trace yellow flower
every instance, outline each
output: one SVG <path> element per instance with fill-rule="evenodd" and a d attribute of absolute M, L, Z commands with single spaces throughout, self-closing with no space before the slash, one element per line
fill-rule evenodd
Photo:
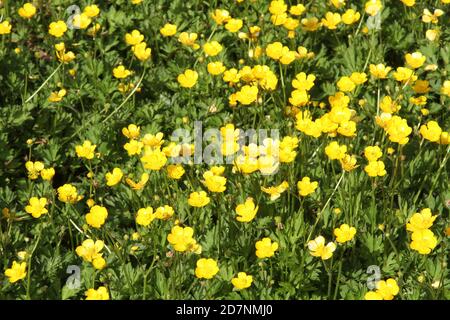
<path fill-rule="evenodd" d="M 370 68 L 370 72 L 375 78 L 382 79 L 386 79 L 388 74 L 392 69 L 391 67 L 387 67 L 383 64 L 378 64 L 376 65 L 372 64 L 368 67 Z"/>
<path fill-rule="evenodd" d="M 119 66 L 113 69 L 113 74 L 115 78 L 122 79 L 127 78 L 132 73 L 131 71 L 126 69 L 123 65 L 119 65 Z"/>
<path fill-rule="evenodd" d="M 334 141 L 327 145 L 328 146 L 324 149 L 326 154 L 330 160 L 341 160 L 345 155 L 347 151 L 347 146 L 345 145 L 339 145 L 339 143 L 335 141 Z"/>
<path fill-rule="evenodd" d="M 339 13 L 337 13 L 327 12 L 324 19 L 323 17 L 321 22 L 324 26 L 331 30 L 335 30 L 337 27 L 337 26 L 341 21 L 341 17 Z"/>
<path fill-rule="evenodd" d="M 401 145 L 407 144 L 409 140 L 408 136 L 412 133 L 412 128 L 408 126 L 406 119 L 403 119 L 397 116 L 393 116 L 392 118 L 387 121 L 385 130 L 386 130 L 389 136 L 389 139 L 393 142 L 399 143 Z"/>
<path fill-rule="evenodd" d="M 352 9 L 349 9 L 345 11 L 345 12 L 342 16 L 342 22 L 348 25 L 350 25 L 356 23 L 360 18 L 360 13 Z"/>
<path fill-rule="evenodd" d="M 138 141 L 133 139 L 124 145 L 124 149 L 127 151 L 129 156 L 138 155 L 140 154 L 142 149 L 144 146 L 144 144 L 140 141 Z"/>
<path fill-rule="evenodd" d="M 23 18 L 29 19 L 33 17 L 35 15 L 36 11 L 36 7 L 31 3 L 25 3 L 18 11 L 19 15 Z"/>
<path fill-rule="evenodd" d="M 411 7 L 415 5 L 415 0 L 401 0 L 402 3 L 409 7 Z"/>
<path fill-rule="evenodd" d="M 60 102 L 66 94 L 68 92 L 64 89 L 61 89 L 61 90 L 50 93 L 52 94 L 48 97 L 48 101 L 51 102 Z"/>
<path fill-rule="evenodd" d="M 285 13 L 287 10 L 287 6 L 284 1 L 285 0 L 273 0 L 275 1 L 271 1 L 269 8 L 269 12 L 274 15 L 279 15 Z"/>
<path fill-rule="evenodd" d="M 365 300 L 383 300 L 383 297 L 378 293 L 374 291 L 370 291 L 365 294 Z"/>
<path fill-rule="evenodd" d="M 211 279 L 212 278 L 217 274 L 219 270 L 217 262 L 213 259 L 209 258 L 205 259 L 206 258 L 202 258 L 197 261 L 196 265 L 195 274 L 197 278 Z"/>
<path fill-rule="evenodd" d="M 185 170 L 182 165 L 170 165 L 166 167 L 168 175 L 168 176 L 173 179 L 179 180 L 184 174 L 185 172 Z"/>
<path fill-rule="evenodd" d="M 23 262 L 19 263 L 15 261 L 14 260 L 11 267 L 12 268 L 6 269 L 4 274 L 7 276 L 10 283 L 14 283 L 25 278 L 27 274 L 27 266 L 26 262 Z"/>
<path fill-rule="evenodd" d="M 310 240 L 307 245 L 309 249 L 312 256 L 319 257 L 323 260 L 326 260 L 332 257 L 334 251 L 335 251 L 336 247 L 335 243 L 331 242 L 325 245 L 325 239 L 323 236 L 319 236 L 313 240 Z"/>
<path fill-rule="evenodd" d="M 297 185 L 299 193 L 299 195 L 304 197 L 315 192 L 315 191 L 318 186 L 318 182 L 316 181 L 311 181 L 309 177 L 305 177 L 300 181 L 298 181 Z"/>
<path fill-rule="evenodd" d="M 428 229 L 432 227 L 433 223 L 437 217 L 437 215 L 433 216 L 430 209 L 428 208 L 423 208 L 420 213 L 415 213 L 409 220 L 406 227 L 408 231 L 414 232 Z"/>
<path fill-rule="evenodd" d="M 140 127 L 134 124 L 131 124 L 126 127 L 122 128 L 122 134 L 126 137 L 130 139 L 136 139 L 139 137 L 140 133 Z"/>
<path fill-rule="evenodd" d="M 351 171 L 357 167 L 359 167 L 356 165 L 357 161 L 356 156 L 354 155 L 350 155 L 346 154 L 340 161 L 342 168 L 346 171 Z"/>
<path fill-rule="evenodd" d="M 348 224 L 342 224 L 339 228 L 335 228 L 334 230 L 334 234 L 336 238 L 336 241 L 340 243 L 344 243 L 352 240 L 354 237 L 356 233 L 356 229 L 354 227 L 350 227 Z"/>
<path fill-rule="evenodd" d="M 283 181 L 282 183 L 277 186 L 267 187 L 261 187 L 261 190 L 266 193 L 270 195 L 270 200 L 273 201 L 274 201 L 280 197 L 281 193 L 282 193 L 288 189 L 289 185 L 287 181 Z"/>
<path fill-rule="evenodd" d="M 415 93 L 420 94 L 425 94 L 429 92 L 430 91 L 429 82 L 430 81 L 424 80 L 417 80 L 413 86 L 414 87 L 412 87 Z"/>
<path fill-rule="evenodd" d="M 179 75 L 177 79 L 180 85 L 185 88 L 190 88 L 194 87 L 197 82 L 198 78 L 198 74 L 196 71 L 189 69 L 187 69 L 184 73 Z"/>
<path fill-rule="evenodd" d="M 444 95 L 446 95 L 450 97 L 450 80 L 445 80 L 441 88 L 441 93 Z"/>
<path fill-rule="evenodd" d="M 121 180 L 123 176 L 123 173 L 121 169 L 116 167 L 113 170 L 110 174 L 110 172 L 106 173 L 105 177 L 107 181 L 107 186 L 114 186 L 118 184 Z"/>
<path fill-rule="evenodd" d="M 404 83 L 404 84 L 408 83 L 412 83 L 416 81 L 417 80 L 417 76 L 414 73 L 414 71 L 408 68 L 403 67 L 399 67 L 393 74 L 395 79 L 400 82 Z"/>
<path fill-rule="evenodd" d="M 392 114 L 400 110 L 401 108 L 401 107 L 395 100 L 394 102 L 390 96 L 384 96 L 380 104 L 380 107 L 383 112 Z"/>
<path fill-rule="evenodd" d="M 426 38 L 430 41 L 434 41 L 438 39 L 440 34 L 440 31 L 435 29 L 428 29 L 426 32 Z"/>
<path fill-rule="evenodd" d="M 441 134 L 440 141 L 439 139 L 438 143 L 444 145 L 449 145 L 450 143 L 450 134 L 447 132 L 442 132 Z"/>
<path fill-rule="evenodd" d="M 192 192 L 189 197 L 188 202 L 189 205 L 195 207 L 201 207 L 205 206 L 210 203 L 210 199 L 205 191 L 201 191 L 199 192 Z"/>
<path fill-rule="evenodd" d="M 158 148 L 164 143 L 163 136 L 164 138 L 164 134 L 162 132 L 158 132 L 156 135 L 150 134 L 145 134 L 143 138 L 142 137 L 142 141 L 144 144 L 146 146 L 154 148 Z"/>
<path fill-rule="evenodd" d="M 422 21 L 426 23 L 430 23 L 437 24 L 438 22 L 438 18 L 444 14 L 444 11 L 440 9 L 435 9 L 433 13 L 430 12 L 429 9 L 425 9 L 423 10 Z"/>
<path fill-rule="evenodd" d="M 98 229 L 99 228 L 104 224 L 108 215 L 107 209 L 104 207 L 97 205 L 96 205 L 91 208 L 90 207 L 90 211 L 86 216 L 86 222 L 91 226 Z"/>
<path fill-rule="evenodd" d="M 250 287 L 253 281 L 253 277 L 250 275 L 248 275 L 244 272 L 239 272 L 237 276 L 238 277 L 233 278 L 231 281 L 235 289 L 240 290 L 245 289 Z"/>
<path fill-rule="evenodd" d="M 86 298 L 86 300 L 109 300 L 109 294 L 106 287 L 102 286 L 101 285 L 98 289 L 94 289 L 92 288 L 88 290 L 85 292 Z M 137 0 L 132 0 L 135 1 Z"/>
<path fill-rule="evenodd" d="M 160 33 L 165 37 L 167 37 L 175 35 L 177 31 L 177 26 L 173 24 L 167 23 L 160 29 Z"/>
<path fill-rule="evenodd" d="M 292 5 L 289 11 L 290 14 L 295 16 L 299 16 L 303 14 L 303 13 L 306 9 L 303 4 Z"/>
<path fill-rule="evenodd" d="M 77 255 L 81 257 L 85 261 L 92 263 L 96 269 L 103 269 L 106 263 L 102 256 L 101 252 L 104 246 L 104 242 L 101 240 L 96 240 L 95 242 L 91 239 L 87 239 L 83 241 L 82 245 L 78 246 L 75 251 L 76 251 Z"/>
<path fill-rule="evenodd" d="M 386 175 L 385 165 L 384 165 L 383 161 L 369 161 L 368 165 L 364 168 L 365 172 L 371 177 L 382 176 Z"/>
<path fill-rule="evenodd" d="M 420 128 L 420 133 L 424 139 L 428 140 L 432 142 L 437 142 L 441 139 L 442 130 L 438 123 L 435 121 L 430 121 L 425 124 L 427 125 L 422 125 Z"/>
<path fill-rule="evenodd" d="M 312 74 L 306 75 L 306 73 L 302 72 L 298 74 L 297 74 L 295 79 L 292 81 L 292 85 L 295 89 L 307 91 L 311 90 L 311 89 L 314 85 L 314 81 L 316 80 L 316 76 Z"/>
<path fill-rule="evenodd" d="M 233 33 L 237 32 L 238 31 L 242 28 L 243 24 L 243 22 L 241 19 L 237 19 L 231 18 L 231 20 L 230 18 L 226 24 L 225 23 L 225 28 L 229 31 Z"/>
<path fill-rule="evenodd" d="M 430 253 L 436 246 L 438 242 L 436 237 L 432 231 L 428 229 L 423 229 L 425 230 L 421 230 L 413 232 L 411 237 L 412 241 L 410 244 L 411 249 L 418 251 L 421 254 L 425 255 Z"/>
<path fill-rule="evenodd" d="M 183 252 L 188 250 L 192 250 L 192 248 L 196 246 L 196 242 L 193 238 L 194 230 L 190 227 L 185 227 L 175 226 L 171 229 L 171 233 L 167 237 L 168 242 L 173 246 L 175 250 L 179 252 Z"/>
<path fill-rule="evenodd" d="M 163 220 L 167 220 L 171 218 L 174 214 L 174 210 L 171 206 L 167 205 L 163 205 L 165 206 L 159 207 L 157 208 L 155 212 L 155 217 L 158 219 Z"/>
<path fill-rule="evenodd" d="M 318 18 L 314 17 L 309 17 L 311 18 L 305 18 L 301 20 L 301 23 L 304 29 L 311 32 L 316 31 L 321 25 L 319 22 Z"/>
<path fill-rule="evenodd" d="M 135 182 L 129 178 L 126 179 L 126 183 L 134 190 L 141 190 L 146 184 L 149 178 L 149 177 L 148 173 L 143 173 L 141 176 L 140 181 L 136 183 L 137 182 Z"/>
<path fill-rule="evenodd" d="M 144 150 L 144 154 L 141 158 L 141 162 L 143 163 L 145 169 L 148 169 L 158 171 L 165 165 L 167 161 L 167 157 L 166 156 L 161 150 L 152 148 L 147 146 L 146 146 Z"/>
<path fill-rule="evenodd" d="M 380 0 L 370 0 L 365 3 L 365 10 L 370 16 L 374 16 L 381 10 L 382 6 L 382 4 Z"/>
<path fill-rule="evenodd" d="M 84 8 L 83 13 L 90 18 L 93 18 L 97 16 L 100 12 L 100 10 L 98 6 L 94 4 L 92 5 L 90 5 Z"/>
<path fill-rule="evenodd" d="M 367 81 L 367 77 L 366 73 L 362 72 L 362 73 L 357 72 L 353 72 L 350 77 L 351 81 L 357 85 L 359 85 L 365 83 Z"/>
<path fill-rule="evenodd" d="M 87 14 L 83 13 L 79 14 L 78 14 L 73 17 L 73 25 L 77 28 L 81 29 L 85 29 L 89 26 L 92 21 Z"/>
<path fill-rule="evenodd" d="M 144 42 L 140 42 L 142 43 L 137 44 L 132 47 L 132 50 L 136 58 L 140 60 L 141 61 L 145 61 L 149 59 L 151 55 L 151 48 L 147 48 L 147 44 Z"/>
<path fill-rule="evenodd" d="M 376 161 L 382 156 L 382 152 L 380 148 L 377 146 L 367 146 L 364 150 L 364 155 L 368 161 Z"/>
<path fill-rule="evenodd" d="M 72 61 L 76 58 L 75 54 L 71 51 L 66 52 L 65 50 L 64 43 L 60 43 L 60 44 L 55 45 L 56 50 L 57 50 L 56 54 L 59 61 L 64 63 L 68 63 Z M 62 45 L 62 48 L 60 49 L 59 50 L 58 46 Z"/>
<path fill-rule="evenodd" d="M 266 55 L 275 60 L 279 60 L 282 57 L 283 53 L 283 46 L 281 42 L 276 42 L 269 44 L 266 48 Z"/>
<path fill-rule="evenodd" d="M 345 77 L 341 77 L 339 81 L 338 80 L 337 85 L 340 91 L 345 92 L 349 92 L 354 90 L 356 86 L 354 82 L 352 81 L 350 77 L 344 76 Z"/>
<path fill-rule="evenodd" d="M 216 9 L 211 15 L 211 16 L 216 23 L 216 24 L 221 25 L 227 22 L 231 18 L 229 13 L 227 10 L 221 9 Z"/>
<path fill-rule="evenodd" d="M 58 194 L 58 198 L 61 202 L 70 203 L 72 204 L 77 202 L 83 198 L 82 196 L 78 195 L 78 193 L 76 187 L 70 184 L 64 184 L 64 185 L 58 188 L 57 190 Z"/>
<path fill-rule="evenodd" d="M 94 153 L 96 146 L 97 145 L 92 145 L 92 144 L 89 140 L 85 140 L 83 143 L 83 145 L 77 145 L 75 148 L 76 153 L 78 157 L 83 158 L 85 158 L 89 160 L 94 158 Z"/>
<path fill-rule="evenodd" d="M 204 52 L 209 56 L 213 57 L 217 55 L 221 52 L 223 48 L 218 41 L 212 41 L 204 44 L 203 47 Z"/>
<path fill-rule="evenodd" d="M 257 86 L 252 86 L 246 85 L 241 88 L 241 90 L 236 93 L 236 100 L 242 104 L 245 105 L 249 105 L 257 100 L 258 94 L 259 91 Z"/>
<path fill-rule="evenodd" d="M 236 207 L 236 211 L 237 215 L 236 220 L 240 222 L 249 222 L 253 220 L 256 215 L 257 212 L 259 207 L 254 205 L 255 204 L 252 198 L 247 198 L 245 202 L 246 203 L 240 204 Z"/>
<path fill-rule="evenodd" d="M 294 61 L 296 57 L 296 52 L 294 51 L 288 51 L 290 50 L 286 47 L 284 47 L 283 50 L 283 54 L 279 61 L 284 65 L 288 65 Z"/>
<path fill-rule="evenodd" d="M 35 162 L 29 161 L 28 160 L 25 164 L 25 168 L 27 169 L 28 173 L 28 178 L 32 180 L 34 180 L 38 178 L 40 173 L 44 168 L 44 164 L 42 162 L 38 161 Z"/>
<path fill-rule="evenodd" d="M 426 58 L 422 53 L 418 52 L 411 53 L 413 54 L 407 53 L 405 56 L 406 63 L 412 68 L 415 69 L 419 68 L 425 63 L 426 59 Z"/>
<path fill-rule="evenodd" d="M 182 32 L 179 36 L 178 41 L 182 43 L 184 45 L 192 47 L 195 51 L 196 50 L 200 47 L 196 42 L 198 36 L 196 33 L 192 33 Z"/>
<path fill-rule="evenodd" d="M 42 169 L 40 173 L 43 180 L 51 181 L 50 180 L 52 179 L 55 174 L 55 169 L 53 168 L 50 168 L 46 169 Z"/>
<path fill-rule="evenodd" d="M 91 27 L 87 32 L 88 35 L 92 37 L 95 37 L 97 33 L 101 30 L 101 25 L 98 23 L 97 23 Z"/>
<path fill-rule="evenodd" d="M 0 35 L 3 35 L 11 33 L 12 26 L 11 25 L 9 22 L 10 21 L 2 21 L 4 22 L 0 22 Z"/>
<path fill-rule="evenodd" d="M 67 26 L 65 22 L 61 20 L 60 20 L 56 22 L 52 22 L 49 26 L 49 34 L 57 38 L 62 37 L 67 30 Z"/>
<path fill-rule="evenodd" d="M 226 189 L 226 183 L 227 179 L 226 178 L 219 175 L 214 174 L 212 171 L 208 171 L 203 174 L 204 179 L 203 183 L 208 189 L 209 191 L 214 192 L 218 192 L 220 193 L 225 191 Z"/>
<path fill-rule="evenodd" d="M 223 73 L 226 69 L 222 62 L 210 62 L 209 64 L 208 62 L 207 68 L 208 72 L 212 75 L 219 75 Z"/>
<path fill-rule="evenodd" d="M 29 205 L 27 205 L 25 209 L 27 213 L 31 214 L 34 218 L 38 218 L 43 214 L 47 213 L 48 211 L 45 207 L 47 204 L 47 199 L 43 197 L 42 198 L 32 197 L 29 201 Z"/>
<path fill-rule="evenodd" d="M 224 81 L 229 83 L 231 85 L 239 82 L 241 77 L 237 69 L 233 68 L 228 70 L 227 69 L 224 73 L 223 78 Z"/>
<path fill-rule="evenodd" d="M 256 256 L 261 259 L 271 257 L 276 253 L 274 252 L 278 250 L 279 246 L 277 242 L 273 242 L 270 238 L 266 237 L 258 241 L 257 241 L 255 245 L 256 251 Z"/>
<path fill-rule="evenodd" d="M 391 300 L 395 297 L 394 296 L 398 294 L 399 290 L 399 288 L 395 279 L 390 278 L 385 281 L 383 280 L 379 281 L 376 286 L 377 288 L 376 292 L 384 299 L 382 300 Z"/>
<path fill-rule="evenodd" d="M 134 46 L 141 43 L 144 39 L 144 36 L 139 32 L 141 31 L 134 29 L 131 33 L 127 33 L 125 36 L 125 40 L 128 46 L 129 45 Z"/>
<path fill-rule="evenodd" d="M 156 215 L 153 211 L 153 208 L 151 207 L 145 207 L 147 208 L 142 208 L 138 210 L 136 217 L 136 223 L 145 227 L 149 225 L 156 217 Z"/>

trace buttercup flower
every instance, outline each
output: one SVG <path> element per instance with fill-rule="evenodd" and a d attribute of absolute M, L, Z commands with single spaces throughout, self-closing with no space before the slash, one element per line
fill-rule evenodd
<path fill-rule="evenodd" d="M 25 278 L 27 274 L 27 264 L 28 263 L 24 262 L 19 263 L 15 261 L 13 261 L 11 268 L 6 269 L 4 273 L 6 277 L 7 276 L 10 283 L 14 283 Z"/>
<path fill-rule="evenodd" d="M 96 148 L 96 145 L 93 145 L 89 140 L 85 140 L 82 145 L 77 145 L 75 148 L 76 153 L 78 157 L 83 158 L 85 158 L 89 160 L 94 158 L 94 152 Z"/>
<path fill-rule="evenodd" d="M 253 281 L 253 277 L 250 275 L 248 275 L 244 272 L 239 272 L 237 276 L 238 277 L 233 278 L 231 281 L 234 287 L 238 290 L 246 289 L 246 288 L 250 287 Z"/>
<path fill-rule="evenodd" d="M 107 209 L 104 207 L 97 205 L 96 205 L 91 208 L 89 213 L 87 214 L 85 218 L 87 223 L 94 228 L 99 229 L 105 222 L 108 215 Z"/>
<path fill-rule="evenodd" d="M 336 241 L 340 243 L 344 243 L 352 240 L 354 237 L 356 233 L 356 228 L 350 226 L 346 224 L 342 224 L 339 228 L 335 228 L 334 230 L 334 234 L 336 238 Z"/>
<path fill-rule="evenodd" d="M 255 206 L 254 202 L 252 198 L 247 198 L 245 202 L 246 203 L 240 204 L 236 207 L 236 211 L 237 215 L 236 220 L 240 222 L 249 222 L 253 220 L 257 212 L 259 207 Z"/>
<path fill-rule="evenodd" d="M 82 196 L 78 195 L 78 193 L 76 187 L 70 184 L 64 184 L 64 185 L 60 187 L 57 189 L 58 195 L 58 199 L 63 202 L 72 204 L 77 202 L 82 199 Z"/>
<path fill-rule="evenodd" d="M 110 186 L 114 186 L 118 184 L 121 180 L 123 176 L 123 173 L 121 169 L 116 167 L 117 168 L 114 168 L 112 172 L 110 172 L 106 173 L 105 177 L 107 181 L 107 185 Z"/>
<path fill-rule="evenodd" d="M 23 18 L 30 19 L 35 15 L 36 11 L 36 7 L 31 3 L 25 3 L 18 11 L 19 15 Z"/>
<path fill-rule="evenodd" d="M 318 236 L 317 238 L 308 242 L 308 247 L 312 256 L 319 257 L 323 260 L 326 260 L 332 257 L 334 250 L 335 252 L 336 246 L 333 242 L 329 242 L 329 243 L 325 245 L 325 238 L 322 236 Z"/>
<path fill-rule="evenodd" d="M 299 193 L 299 195 L 304 197 L 314 193 L 318 186 L 318 182 L 316 181 L 311 181 L 309 177 L 305 177 L 300 181 L 298 181 L 297 185 Z"/>
<path fill-rule="evenodd" d="M 106 287 L 102 286 L 101 286 L 97 289 L 90 289 L 85 292 L 86 298 L 86 300 L 108 300 L 110 299 L 108 291 Z"/>
<path fill-rule="evenodd" d="M 176 251 L 183 252 L 187 250 L 191 250 L 196 244 L 196 242 L 193 238 L 194 230 L 190 227 L 186 227 L 174 226 L 171 231 L 171 232 L 167 237 L 168 242 L 173 246 Z"/>
<path fill-rule="evenodd" d="M 167 37 L 175 35 L 177 31 L 177 26 L 173 24 L 167 23 L 160 29 L 160 33 L 165 37 Z"/>
<path fill-rule="evenodd" d="M 195 274 L 197 278 L 211 279 L 212 278 L 218 273 L 219 269 L 217 263 L 214 259 L 208 258 L 209 259 L 202 258 L 197 261 L 196 265 Z"/>
<path fill-rule="evenodd" d="M 279 246 L 277 242 L 273 242 L 270 238 L 266 237 L 261 240 L 256 242 L 255 246 L 256 248 L 256 256 L 261 259 L 271 257 L 276 253 L 274 252 L 278 250 Z"/>
<path fill-rule="evenodd" d="M 136 223 L 145 227 L 149 225 L 156 217 L 156 216 L 153 211 L 153 208 L 149 207 L 145 207 L 147 208 L 142 208 L 138 210 L 136 217 Z"/>
<path fill-rule="evenodd" d="M 62 37 L 67 30 L 67 26 L 65 22 L 61 20 L 60 20 L 56 22 L 52 22 L 49 26 L 49 34 L 53 36 L 58 38 Z"/>
<path fill-rule="evenodd" d="M 198 78 L 198 74 L 197 72 L 193 70 L 187 69 L 184 73 L 179 75 L 177 79 L 180 85 L 181 86 L 185 88 L 192 88 L 197 82 Z"/>
<path fill-rule="evenodd" d="M 47 204 L 47 199 L 44 197 L 41 198 L 33 197 L 29 199 L 29 205 L 27 205 L 25 209 L 27 213 L 31 214 L 34 218 L 38 218 L 42 215 L 48 212 L 48 211 L 45 207 Z"/>

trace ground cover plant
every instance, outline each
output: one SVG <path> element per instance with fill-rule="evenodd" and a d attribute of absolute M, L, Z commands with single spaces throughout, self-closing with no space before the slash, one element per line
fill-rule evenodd
<path fill-rule="evenodd" d="M 0 0 L 0 299 L 15 299 L 450 299 L 450 281 L 448 268 L 450 225 L 449 151 L 450 139 L 450 61 L 449 0 L 418 1 L 412 0 L 370 1 L 330 0 L 306 1 L 274 0 L 210 0 L 24 1 Z"/>

